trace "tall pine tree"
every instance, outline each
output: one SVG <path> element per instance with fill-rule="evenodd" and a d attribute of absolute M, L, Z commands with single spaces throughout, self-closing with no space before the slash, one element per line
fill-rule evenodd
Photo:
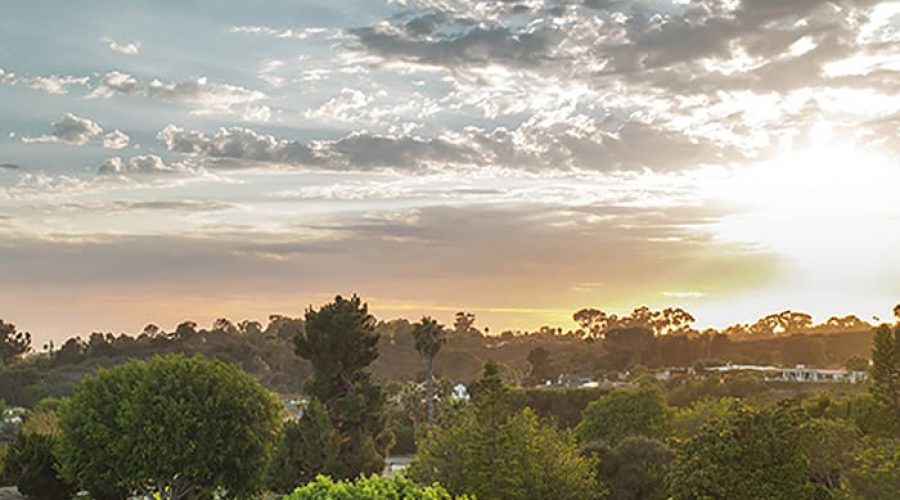
<path fill-rule="evenodd" d="M 305 329 L 295 337 L 295 352 L 313 365 L 314 374 L 308 385 L 309 392 L 325 406 L 335 430 L 338 454 L 333 473 L 339 479 L 351 479 L 363 474 L 381 473 L 385 465 L 385 457 L 393 441 L 393 436 L 388 428 L 384 396 L 379 386 L 373 382 L 367 368 L 378 356 L 377 344 L 380 336 L 375 331 L 375 320 L 358 296 L 354 295 L 348 300 L 338 295 L 334 301 L 316 310 L 309 308 L 305 316 Z"/>
<path fill-rule="evenodd" d="M 898 323 L 893 330 L 887 325 L 882 325 L 877 329 L 873 343 L 871 376 L 873 383 L 871 387 L 872 394 L 885 411 L 886 415 L 890 420 L 889 427 L 895 433 L 900 432 L 900 323 Z"/>

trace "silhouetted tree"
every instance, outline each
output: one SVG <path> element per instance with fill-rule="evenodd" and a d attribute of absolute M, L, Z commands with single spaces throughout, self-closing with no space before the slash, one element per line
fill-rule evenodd
<path fill-rule="evenodd" d="M 5 322 L 0 319 L 0 359 L 3 365 L 7 365 L 14 361 L 24 354 L 31 350 L 31 334 L 28 332 L 18 331 L 14 324 Z"/>
<path fill-rule="evenodd" d="M 529 380 L 533 383 L 540 383 L 546 378 L 549 370 L 549 361 L 550 355 L 549 351 L 542 347 L 537 347 L 530 350 L 527 356 L 527 360 L 531 367 L 529 375 Z"/>
<path fill-rule="evenodd" d="M 476 333 L 478 332 L 473 326 L 476 318 L 474 314 L 460 311 L 455 314 L 454 333 L 458 336 L 464 336 Z"/>
<path fill-rule="evenodd" d="M 411 333 L 414 339 L 414 344 L 416 349 L 424 360 L 426 373 L 426 391 L 427 421 L 430 425 L 434 420 L 434 396 L 433 371 L 434 359 L 446 342 L 446 330 L 435 319 L 428 317 L 423 317 L 421 321 L 415 325 Z"/>

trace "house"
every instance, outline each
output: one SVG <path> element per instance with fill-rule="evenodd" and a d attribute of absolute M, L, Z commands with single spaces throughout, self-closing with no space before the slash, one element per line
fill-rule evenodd
<path fill-rule="evenodd" d="M 775 382 L 820 383 L 846 383 L 855 384 L 867 380 L 868 372 L 856 370 L 810 368 L 803 365 L 798 365 L 792 368 L 764 365 L 728 365 L 709 367 L 705 371 L 724 373 L 730 372 L 759 373 L 762 381 Z"/>

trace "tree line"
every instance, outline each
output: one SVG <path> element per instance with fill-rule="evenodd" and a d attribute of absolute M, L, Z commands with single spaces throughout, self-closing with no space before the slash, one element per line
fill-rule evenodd
<path fill-rule="evenodd" d="M 393 479 L 379 477 L 396 438 L 389 414 L 403 393 L 390 394 L 372 374 L 382 344 L 377 321 L 359 297 L 337 297 L 331 303 L 307 310 L 302 321 L 288 328 L 294 354 L 312 368 L 303 386 L 309 400 L 300 419 L 289 419 L 277 397 L 237 366 L 219 360 L 173 354 L 128 362 L 85 377 L 67 400 L 45 400 L 36 405 L 5 454 L 3 478 L 32 498 L 67 499 L 80 490 L 99 500 L 141 495 L 170 499 L 252 498 L 267 490 L 298 500 L 318 498 L 643 499 L 880 499 L 896 498 L 900 475 L 900 325 L 877 327 L 871 347 L 871 383 L 865 391 L 838 398 L 826 392 L 809 397 L 774 400 L 722 395 L 692 399 L 678 406 L 654 377 L 635 369 L 632 387 L 597 393 L 566 426 L 517 394 L 505 369 L 492 361 L 483 365 L 480 376 L 468 386 L 471 399 L 452 397 L 445 382 L 426 383 L 424 391 L 405 394 L 414 422 L 415 456 L 407 474 Z M 431 380 L 434 360 L 457 335 L 472 336 L 473 332 L 448 329 L 426 316 L 408 332 L 426 378 Z"/>

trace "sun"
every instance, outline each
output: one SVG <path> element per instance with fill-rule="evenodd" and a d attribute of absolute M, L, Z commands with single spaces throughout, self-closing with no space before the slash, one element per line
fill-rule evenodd
<path fill-rule="evenodd" d="M 750 250 L 770 254 L 779 264 L 772 288 L 766 291 L 773 303 L 802 308 L 804 303 L 820 310 L 846 310 L 855 306 L 848 300 L 889 302 L 897 291 L 895 280 L 900 267 L 900 166 L 878 151 L 862 147 L 830 134 L 819 134 L 808 146 L 788 150 L 774 158 L 732 171 L 728 177 L 708 187 L 710 197 L 725 208 L 726 213 L 711 227 L 715 238 L 721 242 L 743 245 Z M 860 311 L 872 309 L 870 303 Z"/>

